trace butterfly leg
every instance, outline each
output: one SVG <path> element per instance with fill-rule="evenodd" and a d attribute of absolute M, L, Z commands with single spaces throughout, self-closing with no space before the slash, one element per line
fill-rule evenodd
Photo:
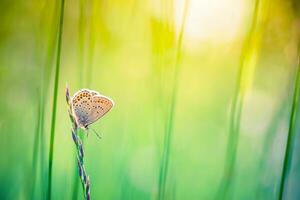
<path fill-rule="evenodd" d="M 101 135 L 100 137 L 99 134 L 93 129 L 92 129 L 93 131 L 99 139 L 102 139 Z"/>

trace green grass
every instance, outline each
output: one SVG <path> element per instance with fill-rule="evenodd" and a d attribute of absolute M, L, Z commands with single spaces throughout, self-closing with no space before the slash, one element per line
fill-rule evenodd
<path fill-rule="evenodd" d="M 299 92 L 300 86 L 300 41 L 298 41 L 298 61 L 296 71 L 294 88 L 293 101 L 290 114 L 289 126 L 286 145 L 285 150 L 284 159 L 281 176 L 279 189 L 278 198 L 280 200 L 284 199 L 285 192 L 285 188 L 287 183 L 288 178 L 291 167 L 291 163 L 293 152 L 293 147 L 295 142 L 296 126 L 296 118 L 298 113 L 297 112 L 299 104 L 299 98 L 300 90 Z"/>
<path fill-rule="evenodd" d="M 271 155 L 272 146 L 275 142 L 276 134 L 280 126 L 280 122 L 282 119 L 286 114 L 286 110 L 288 103 L 289 98 L 284 97 L 287 95 L 285 91 L 283 98 L 282 102 L 281 102 L 277 105 L 277 109 L 275 112 L 271 122 L 268 126 L 265 137 L 263 140 L 263 144 L 261 156 L 258 165 L 258 172 L 257 176 L 260 177 L 255 191 L 256 195 L 256 198 L 259 199 L 263 198 L 264 193 L 263 191 L 265 187 L 263 184 L 264 173 L 265 173 L 268 167 L 269 156 Z"/>
<path fill-rule="evenodd" d="M 93 82 L 92 83 L 93 68 L 94 62 L 93 64 L 94 58 L 95 45 L 96 21 L 96 13 L 98 6 L 98 5 L 95 0 L 92 0 L 91 2 L 91 6 L 92 8 L 89 21 L 90 21 L 89 28 L 89 43 L 87 55 L 87 74 L 86 87 L 89 88 L 90 88 Z"/>
<path fill-rule="evenodd" d="M 36 169 L 37 169 L 39 148 L 40 136 L 42 135 L 40 135 L 41 113 L 41 107 L 42 105 L 40 100 L 39 98 L 37 112 L 37 117 L 36 121 L 37 121 L 35 129 L 34 137 L 34 141 L 33 146 L 34 146 L 32 154 L 32 171 L 33 172 L 29 173 L 31 178 L 27 178 L 31 181 L 29 185 L 29 189 L 27 190 L 32 191 L 28 194 L 30 194 L 30 197 L 27 198 L 33 199 L 35 194 L 35 190 L 37 175 Z"/>
<path fill-rule="evenodd" d="M 93 38 L 94 34 L 92 31 L 93 29 L 91 25 L 90 30 L 90 37 L 89 44 L 90 48 L 88 48 L 87 71 L 87 77 L 84 76 L 85 63 L 86 47 L 85 42 L 86 44 L 86 32 L 89 19 L 93 23 L 93 18 L 91 15 L 91 19 L 86 17 L 87 13 L 86 11 L 88 4 L 87 6 L 87 2 L 81 0 L 79 3 L 79 7 L 78 34 L 78 42 L 79 46 L 78 51 L 78 88 L 89 88 L 91 84 L 92 72 L 92 62 L 93 56 L 90 54 L 93 54 L 93 48 L 94 42 Z M 79 186 L 78 169 L 77 163 L 77 159 L 75 157 L 74 168 L 74 177 L 72 193 L 72 199 L 76 200 L 77 199 L 78 199 Z M 83 144 L 84 142 L 84 137 L 82 140 Z"/>
<path fill-rule="evenodd" d="M 174 77 L 174 81 L 172 90 L 171 95 L 171 100 L 170 109 L 167 121 L 167 125 L 165 134 L 162 159 L 160 167 L 159 177 L 158 190 L 158 199 L 165 199 L 167 176 L 168 178 L 168 172 L 170 155 L 172 139 L 173 129 L 173 125 L 174 121 L 176 104 L 178 85 L 180 70 L 180 63 L 182 55 L 182 43 L 185 26 L 186 19 L 188 11 L 188 5 L 189 7 L 188 1 L 185 1 L 183 16 L 179 34 L 176 52 L 175 62 Z"/>
<path fill-rule="evenodd" d="M 279 185 L 283 186 L 282 197 L 296 199 L 299 195 L 298 185 L 300 174 L 298 156 L 299 148 L 297 128 L 299 124 L 295 103 L 293 109 L 295 121 L 290 131 L 285 158 L 283 163 L 288 129 L 294 91 L 298 85 L 294 79 L 296 72 L 295 64 L 299 15 L 298 2 L 260 0 L 256 24 L 253 10 L 256 0 L 227 1 L 191 0 L 185 14 L 186 22 L 183 26 L 184 1 L 167 0 L 161 1 L 134 1 L 129 0 L 99 1 L 70 0 L 65 7 L 62 30 L 61 1 L 33 0 L 29 3 L 12 0 L 0 2 L 2 21 L 0 32 L 0 86 L 2 93 L 0 100 L 0 180 L 0 199 L 83 199 L 83 194 L 79 185 L 78 171 L 75 160 L 74 147 L 70 133 L 70 123 L 63 94 L 67 82 L 72 94 L 81 88 L 88 87 L 112 98 L 116 103 L 112 111 L 95 123 L 92 128 L 104 135 L 100 141 L 92 132 L 88 137 L 82 133 L 86 155 L 85 163 L 91 179 L 91 199 L 128 199 L 132 200 L 163 199 L 213 199 L 220 192 L 216 199 L 276 199 L 279 194 Z M 48 179 L 49 163 L 52 167 L 51 179 Z M 230 107 L 234 98 L 235 106 Z M 49 194 L 47 186 L 52 187 Z"/>
<path fill-rule="evenodd" d="M 45 125 L 45 116 L 47 99 L 49 90 L 50 80 L 50 76 L 48 76 L 52 68 L 55 52 L 55 47 L 57 43 L 56 39 L 57 33 L 57 26 L 56 12 L 54 12 L 57 6 L 57 1 L 54 1 L 53 9 L 53 13 L 48 13 L 49 7 L 50 5 L 46 2 L 43 8 L 42 13 L 40 25 L 42 27 L 43 23 L 47 20 L 50 14 L 50 21 L 49 23 L 50 25 L 48 29 L 47 27 L 45 32 L 51 32 L 47 34 L 46 43 L 46 54 L 44 62 L 42 62 L 43 67 L 41 69 L 41 76 L 40 80 L 41 84 L 40 95 L 41 106 L 40 121 L 40 157 L 39 161 L 40 165 L 40 172 L 41 182 L 40 180 L 41 188 L 41 198 L 46 198 L 46 192 L 48 181 L 47 183 L 46 157 L 46 147 L 45 142 L 46 144 Z M 50 8 L 50 12 L 52 11 Z"/>
<path fill-rule="evenodd" d="M 60 11 L 60 16 L 58 32 L 57 48 L 56 63 L 55 71 L 54 84 L 53 98 L 52 111 L 51 123 L 50 138 L 49 160 L 48 163 L 48 179 L 47 200 L 51 200 L 52 186 L 52 178 L 53 158 L 54 146 L 55 132 L 56 118 L 57 104 L 58 86 L 59 80 L 59 76 L 61 57 L 62 36 L 63 32 L 64 13 L 65 5 L 65 0 L 61 0 Z"/>
<path fill-rule="evenodd" d="M 78 23 L 78 42 L 79 46 L 78 51 L 78 79 L 78 84 L 79 88 L 83 86 L 84 84 L 84 75 L 83 77 L 85 66 L 85 46 L 86 28 L 86 4 L 84 0 L 80 0 L 79 3 L 79 8 L 80 12 Z"/>
<path fill-rule="evenodd" d="M 240 65 L 238 71 L 235 91 L 232 102 L 231 106 L 229 123 L 229 134 L 227 144 L 225 159 L 225 163 L 223 175 L 216 197 L 217 199 L 226 198 L 233 183 L 233 179 L 234 175 L 236 160 L 239 139 L 240 129 L 241 117 L 246 89 L 246 85 L 245 81 L 247 74 L 244 72 L 248 70 L 245 69 L 247 60 L 248 60 L 251 53 L 251 46 L 253 42 L 254 38 L 254 34 L 256 29 L 260 0 L 255 0 L 253 15 L 251 26 L 245 40 L 242 51 L 240 61 Z"/>
<path fill-rule="evenodd" d="M 79 11 L 78 30 L 78 47 L 79 45 L 77 56 L 78 54 L 78 87 L 81 88 L 83 87 L 83 81 L 84 63 L 84 55 L 85 29 L 86 24 L 85 21 L 86 20 L 85 15 L 86 14 L 85 9 L 85 4 L 83 0 L 80 0 L 79 3 Z M 74 174 L 72 190 L 72 199 L 76 200 L 78 199 L 79 185 L 77 159 L 75 155 L 74 164 Z"/>
<path fill-rule="evenodd" d="M 45 156 L 46 152 L 44 127 L 45 123 L 44 118 L 45 120 L 46 98 L 47 96 L 50 78 L 46 75 L 50 73 L 50 70 L 55 52 L 56 36 L 56 30 L 55 25 L 56 19 L 54 13 L 50 14 L 48 12 L 51 5 L 45 2 L 42 9 L 41 9 L 39 26 L 44 28 L 47 27 L 45 32 L 50 32 L 49 34 L 45 34 L 47 38 L 45 44 L 46 42 L 45 60 L 42 59 L 44 58 L 43 51 L 43 44 L 38 42 L 37 43 L 37 58 L 36 58 L 38 65 L 42 66 L 40 70 L 40 87 L 38 90 L 37 110 L 38 110 L 36 123 L 37 123 L 36 133 L 35 134 L 34 139 L 32 163 L 32 190 L 30 194 L 30 198 L 33 199 L 35 198 L 35 191 L 38 183 L 41 189 L 39 195 L 41 195 L 40 198 L 45 198 L 45 186 L 47 183 L 45 176 L 46 171 L 45 168 Z M 37 40 L 43 40 L 44 35 L 40 31 L 37 34 Z M 37 183 L 37 178 L 41 176 L 41 180 Z M 49 21 L 50 26 L 48 24 L 44 25 L 45 21 Z M 55 8 L 56 0 L 53 6 Z M 38 170 L 38 163 L 40 168 Z M 51 28 L 49 30 L 47 26 Z M 49 19 L 49 15 L 50 17 L 50 22 Z M 40 172 L 40 174 L 37 173 Z"/>

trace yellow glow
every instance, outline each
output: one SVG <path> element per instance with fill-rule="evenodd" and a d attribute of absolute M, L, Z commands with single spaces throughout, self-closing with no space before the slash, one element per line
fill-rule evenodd
<path fill-rule="evenodd" d="M 241 26 L 247 13 L 245 2 L 244 0 L 189 0 L 189 9 L 186 23 L 185 36 L 191 39 L 196 40 L 207 40 L 207 39 L 223 41 L 232 39 L 238 34 L 241 29 Z M 178 31 L 181 23 L 184 4 L 185 0 L 175 0 L 175 13 L 175 23 Z"/>

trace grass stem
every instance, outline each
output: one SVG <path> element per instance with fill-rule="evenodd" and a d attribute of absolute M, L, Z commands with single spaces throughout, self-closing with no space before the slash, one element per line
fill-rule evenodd
<path fill-rule="evenodd" d="M 261 154 L 259 161 L 257 172 L 257 176 L 260 177 L 259 181 L 256 186 L 255 193 L 255 198 L 258 199 L 262 199 L 264 194 L 263 190 L 267 187 L 263 185 L 264 173 L 268 171 L 266 171 L 268 167 L 268 163 L 270 156 L 270 154 L 276 138 L 276 133 L 277 133 L 283 119 L 287 114 L 290 98 L 288 94 L 289 88 L 291 88 L 294 82 L 290 74 L 287 80 L 291 80 L 287 85 L 280 99 L 283 99 L 278 104 L 277 106 L 276 104 L 277 109 L 274 113 L 272 121 L 269 124 L 264 138 L 263 138 Z"/>
<path fill-rule="evenodd" d="M 88 175 L 87 174 L 84 164 L 84 155 L 85 155 L 82 141 L 79 135 L 79 132 L 80 128 L 77 123 L 75 119 L 75 117 L 72 112 L 72 108 L 71 104 L 72 104 L 70 99 L 69 90 L 70 89 L 66 88 L 66 99 L 68 106 L 68 110 L 71 122 L 72 122 L 72 127 L 71 131 L 72 135 L 72 138 L 76 147 L 76 153 L 78 170 L 79 176 L 82 184 L 84 199 L 86 200 L 90 200 L 90 180 Z"/>
<path fill-rule="evenodd" d="M 56 36 L 57 28 L 54 28 L 50 30 L 50 35 L 48 39 L 46 56 L 46 60 L 44 65 L 43 66 L 41 74 L 41 86 L 40 99 L 42 106 L 41 104 L 40 134 L 40 159 L 40 168 L 42 187 L 42 198 L 45 199 L 47 183 L 46 174 L 47 172 L 45 168 L 46 164 L 45 157 L 46 157 L 45 146 L 45 133 L 44 129 L 45 123 L 45 117 L 46 101 L 49 88 L 50 80 L 47 75 L 52 66 L 55 53 Z M 54 14 L 51 21 L 51 27 L 56 27 L 55 25 L 56 19 Z M 48 13 L 46 11 L 48 8 L 47 4 L 46 4 L 43 9 L 44 13 Z M 54 7 L 56 7 L 55 4 Z"/>
<path fill-rule="evenodd" d="M 95 42 L 95 22 L 97 5 L 95 1 L 92 0 L 91 3 L 92 10 L 91 13 L 90 20 L 89 39 L 89 43 L 87 65 L 87 76 L 86 85 L 88 88 L 90 87 L 92 83 L 93 65 L 94 58 Z"/>
<path fill-rule="evenodd" d="M 159 181 L 158 195 L 158 199 L 164 199 L 165 195 L 166 186 L 166 182 L 168 171 L 169 159 L 170 149 L 172 137 L 173 128 L 173 124 L 175 112 L 176 102 L 176 98 L 178 83 L 178 78 L 180 69 L 180 65 L 182 50 L 182 43 L 185 26 L 186 19 L 188 8 L 188 4 L 189 0 L 185 1 L 183 17 L 180 29 L 178 40 L 177 48 L 176 50 L 174 78 L 173 88 L 172 89 L 170 111 L 167 124 L 164 141 L 164 149 L 160 168 Z"/>
<path fill-rule="evenodd" d="M 79 68 L 78 72 L 79 82 L 78 81 L 79 87 L 82 87 L 84 83 L 84 78 L 83 73 L 84 75 L 85 61 L 85 41 L 86 33 L 85 35 L 86 23 L 86 8 L 85 3 L 87 3 L 83 0 L 80 0 L 79 3 L 80 3 L 79 7 L 80 9 L 80 13 L 78 27 L 78 37 L 79 42 L 78 55 L 78 60 Z"/>
<path fill-rule="evenodd" d="M 253 14 L 252 23 L 244 44 L 240 60 L 240 65 L 236 82 L 236 87 L 233 99 L 231 106 L 230 117 L 229 132 L 229 136 L 226 151 L 224 171 L 220 186 L 219 187 L 216 198 L 218 199 L 222 199 L 226 198 L 228 192 L 233 182 L 232 178 L 235 166 L 237 151 L 239 136 L 240 123 L 244 97 L 245 93 L 244 74 L 246 64 L 248 56 L 249 56 L 250 48 L 254 35 L 255 30 L 257 22 L 259 5 L 260 1 L 259 0 L 255 0 L 254 10 Z"/>
<path fill-rule="evenodd" d="M 78 47 L 78 88 L 82 88 L 84 84 L 84 75 L 83 77 L 84 72 L 85 62 L 84 63 L 85 47 L 85 38 L 86 18 L 86 7 L 85 3 L 87 3 L 83 0 L 79 0 L 79 12 L 78 31 L 79 42 Z M 72 198 L 73 200 L 77 200 L 78 198 L 79 179 L 77 177 L 78 173 L 78 169 L 77 158 L 75 158 L 74 163 L 74 180 L 72 188 Z"/>
<path fill-rule="evenodd" d="M 296 129 L 296 116 L 299 104 L 299 93 L 300 85 L 299 87 L 300 81 L 300 42 L 299 40 L 298 49 L 298 60 L 294 88 L 293 101 L 290 116 L 289 126 L 287 138 L 287 143 L 286 143 L 284 159 L 282 171 L 281 175 L 279 192 L 278 199 L 281 200 L 284 198 L 284 192 L 289 173 L 290 171 L 293 152 L 293 147 L 295 139 Z"/>
<path fill-rule="evenodd" d="M 40 99 L 38 103 L 37 116 L 37 122 L 36 126 L 35 131 L 32 156 L 32 163 L 31 170 L 32 170 L 30 174 L 31 174 L 31 178 L 29 178 L 30 182 L 29 187 L 31 192 L 29 194 L 32 200 L 33 199 L 34 199 L 35 192 L 36 178 L 37 180 L 36 172 L 37 166 L 38 150 L 40 139 L 39 140 L 40 134 L 40 128 L 41 110 L 41 104 Z"/>
<path fill-rule="evenodd" d="M 53 162 L 54 142 L 55 134 L 56 114 L 57 101 L 58 91 L 59 75 L 60 67 L 61 49 L 63 29 L 64 13 L 65 0 L 61 0 L 60 12 L 60 16 L 58 34 L 56 62 L 55 72 L 54 85 L 53 99 L 52 114 L 51 122 L 50 141 L 49 159 L 48 166 L 48 180 L 47 199 L 49 200 L 51 199 L 52 173 Z"/>

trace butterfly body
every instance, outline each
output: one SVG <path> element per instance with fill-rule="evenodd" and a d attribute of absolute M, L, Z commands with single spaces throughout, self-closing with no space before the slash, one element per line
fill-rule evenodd
<path fill-rule="evenodd" d="M 75 118 L 76 122 L 80 127 L 84 129 L 88 129 L 89 125 L 93 123 L 102 117 L 114 106 L 114 101 L 109 98 L 105 96 L 100 94 L 99 92 L 87 89 L 82 89 L 74 94 L 74 95 L 71 99 L 71 109 L 72 113 Z"/>

